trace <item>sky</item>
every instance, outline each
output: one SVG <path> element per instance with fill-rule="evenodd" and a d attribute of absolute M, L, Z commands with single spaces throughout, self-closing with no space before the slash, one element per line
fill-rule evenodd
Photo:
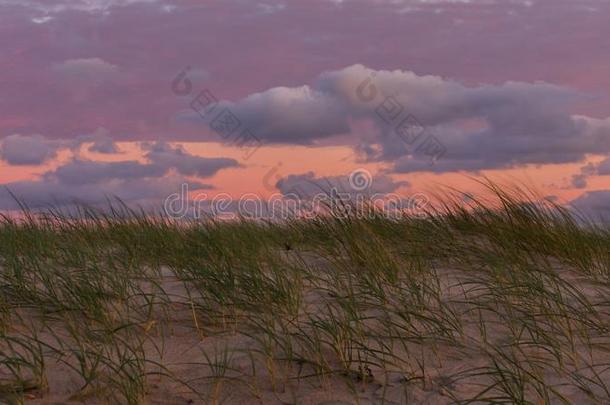
<path fill-rule="evenodd" d="M 353 185 L 354 173 L 366 176 L 366 192 L 412 195 L 447 186 L 475 194 L 481 191 L 476 179 L 517 182 L 536 189 L 543 196 L 595 214 L 610 215 L 610 1 L 602 0 L 161 0 L 0 0 L 0 212 L 16 209 L 15 195 L 34 209 L 81 202 L 98 204 L 115 195 L 131 205 L 158 206 L 185 187 L 205 201 L 224 194 L 235 198 L 253 193 L 263 199 L 320 184 Z"/>

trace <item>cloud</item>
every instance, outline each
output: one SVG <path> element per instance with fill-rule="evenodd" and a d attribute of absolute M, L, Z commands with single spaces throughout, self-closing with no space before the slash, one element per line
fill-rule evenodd
<path fill-rule="evenodd" d="M 593 219 L 610 220 L 610 190 L 598 190 L 596 191 L 590 191 L 585 193 L 571 202 L 570 205 L 577 210 Z"/>
<path fill-rule="evenodd" d="M 610 175 L 610 158 L 608 158 L 597 164 L 596 169 L 596 173 L 599 175 Z"/>
<path fill-rule="evenodd" d="M 464 170 L 473 171 L 513 167 L 528 164 L 566 163 L 580 161 L 589 153 L 610 153 L 610 121 L 572 115 L 569 111 L 569 107 L 585 99 L 584 95 L 571 89 L 544 83 L 507 82 L 500 85 L 488 85 L 468 86 L 436 76 L 420 76 L 408 71 L 374 71 L 359 64 L 342 70 L 324 74 L 320 77 L 318 86 L 347 102 L 354 117 L 372 117 L 379 132 L 365 138 L 360 146 L 369 160 L 391 162 L 396 172 L 409 172 L 428 171 L 437 173 Z M 446 155 L 434 165 L 430 164 L 430 157 L 418 152 L 423 143 L 431 139 L 446 151 Z"/>
<path fill-rule="evenodd" d="M 120 152 L 117 146 L 106 130 L 101 128 L 91 134 L 78 136 L 72 140 L 52 140 L 38 134 L 34 135 L 26 135 L 14 134 L 6 137 L 0 141 L 0 158 L 12 165 L 40 165 L 56 157 L 58 151 L 65 149 L 69 149 L 78 154 L 80 147 L 84 144 L 90 144 L 87 151 L 105 154 L 114 154 Z"/>
<path fill-rule="evenodd" d="M 581 168 L 579 173 L 573 175 L 571 181 L 571 186 L 575 188 L 582 189 L 586 188 L 588 183 L 588 177 L 597 174 L 597 165 L 592 163 L 588 163 L 588 164 L 582 167 Z"/>
<path fill-rule="evenodd" d="M 134 160 L 106 162 L 102 161 L 84 160 L 76 158 L 52 171 L 45 173 L 42 177 L 48 181 L 59 184 L 70 185 L 97 184 L 116 180 L 121 181 L 163 177 L 173 169 L 181 175 L 189 176 L 210 177 L 217 173 L 221 169 L 238 166 L 237 161 L 227 158 L 213 158 L 201 157 L 190 154 L 179 147 L 172 147 L 167 144 L 158 142 L 153 144 L 146 144 L 145 149 L 149 151 L 144 156 L 149 162 L 143 163 Z"/>
<path fill-rule="evenodd" d="M 98 161 L 78 160 L 74 160 L 59 167 L 55 170 L 44 175 L 45 179 L 54 182 L 67 185 L 97 184 L 101 182 L 112 180 L 131 180 L 155 177 L 161 177 L 167 173 L 169 169 L 168 167 L 152 163 L 152 164 L 147 163 L 143 164 L 135 161 L 102 162 Z"/>
<path fill-rule="evenodd" d="M 588 177 L 599 175 L 598 176 L 610 175 L 610 158 L 608 158 L 598 163 L 588 163 L 584 166 L 581 167 L 579 173 L 572 176 L 572 186 L 576 188 L 586 188 L 588 183 Z"/>
<path fill-rule="evenodd" d="M 274 88 L 250 95 L 234 103 L 224 102 L 212 109 L 208 123 L 214 130 L 214 122 L 229 110 L 239 127 L 249 129 L 265 143 L 314 144 L 335 136 L 335 142 L 354 146 L 366 161 L 391 163 L 395 172 L 432 172 L 473 171 L 508 168 L 530 164 L 554 164 L 579 162 L 588 154 L 605 154 L 610 152 L 610 119 L 597 119 L 571 113 L 569 108 L 589 98 L 573 89 L 545 83 L 506 82 L 502 84 L 469 86 L 437 76 L 421 75 L 405 70 L 374 70 L 361 65 L 354 65 L 343 69 L 320 74 L 313 84 L 290 88 Z M 374 123 L 374 131 L 361 131 L 353 124 L 362 120 Z M 443 151 L 444 157 L 431 164 L 431 150 Z M 193 111 L 190 119 L 201 119 Z M 336 137 L 350 132 L 350 136 Z"/>
<path fill-rule="evenodd" d="M 0 191 L 0 210 L 14 210 L 19 209 L 19 204 L 14 200 L 13 195 L 32 209 L 43 209 L 54 207 L 70 206 L 75 203 L 83 203 L 93 205 L 104 205 L 108 198 L 116 197 L 131 205 L 138 204 L 145 204 L 157 209 L 162 206 L 163 200 L 169 195 L 180 189 L 182 184 L 188 184 L 190 189 L 197 190 L 212 187 L 204 183 L 188 180 L 180 176 L 170 176 L 162 178 L 145 178 L 109 181 L 102 183 L 90 183 L 70 184 L 48 179 L 36 181 L 22 181 L 5 184 Z"/>
<path fill-rule="evenodd" d="M 113 154 L 120 153 L 119 147 L 117 145 L 109 134 L 109 131 L 104 128 L 99 128 L 91 134 L 78 136 L 72 143 L 71 149 L 76 150 L 86 143 L 92 143 L 88 148 L 88 151 L 104 154 Z"/>
<path fill-rule="evenodd" d="M 54 65 L 53 67 L 55 71 L 69 77 L 73 77 L 85 79 L 102 79 L 113 75 L 118 72 L 118 67 L 97 57 L 92 58 L 70 59 Z"/>
<path fill-rule="evenodd" d="M 237 103 L 228 105 L 228 108 L 243 122 L 245 126 L 264 141 L 276 143 L 309 144 L 313 141 L 335 135 L 349 132 L 348 117 L 344 105 L 331 94 L 324 93 L 305 85 L 297 88 L 278 87 L 270 89 L 264 92 L 251 95 Z"/>
<path fill-rule="evenodd" d="M 163 142 L 150 143 L 143 144 L 143 149 L 147 151 L 145 157 L 155 165 L 168 168 L 173 168 L 183 175 L 207 177 L 214 175 L 219 169 L 234 167 L 239 167 L 239 163 L 236 160 L 228 158 L 217 158 L 201 157 L 190 154 L 181 147 L 175 147 Z"/>
<path fill-rule="evenodd" d="M 38 134 L 34 135 L 24 135 L 16 134 L 8 136 L 0 142 L 0 157 L 10 165 L 40 165 L 56 157 L 59 150 L 68 149 L 77 154 L 83 144 L 90 144 L 87 151 L 105 154 L 114 154 L 120 152 L 117 146 L 106 130 L 100 128 L 92 134 L 78 136 L 72 140 L 52 140 Z"/>
<path fill-rule="evenodd" d="M 354 195 L 364 195 L 385 194 L 394 192 L 401 187 L 408 187 L 410 184 L 406 181 L 395 181 L 389 176 L 382 174 L 372 177 L 366 172 L 366 186 L 361 186 L 358 182 L 354 188 L 354 181 L 350 174 L 339 176 L 317 177 L 311 172 L 301 174 L 289 175 L 279 180 L 276 184 L 276 188 L 285 196 L 295 195 L 304 199 L 312 198 L 317 195 L 323 195 L 329 193 L 334 189 L 336 192 Z"/>
<path fill-rule="evenodd" d="M 587 178 L 585 175 L 581 174 L 577 174 L 572 176 L 571 184 L 573 188 L 583 189 L 587 187 Z"/>
<path fill-rule="evenodd" d="M 40 135 L 25 135 L 16 134 L 5 137 L 0 144 L 0 157 L 8 163 L 12 165 L 39 165 L 47 161 L 56 157 L 57 151 L 60 147 L 60 143 L 48 140 Z"/>
<path fill-rule="evenodd" d="M 212 185 L 190 179 L 186 176 L 194 176 L 207 178 L 212 176 L 222 169 L 239 166 L 235 159 L 223 158 L 209 158 L 192 155 L 179 146 L 173 147 L 165 143 L 144 144 L 146 162 L 140 162 L 135 160 L 113 161 L 104 161 L 88 160 L 77 157 L 62 165 L 41 175 L 39 179 L 6 183 L 0 194 L 0 210 L 19 208 L 11 193 L 32 208 L 42 208 L 52 205 L 73 204 L 76 200 L 89 204 L 105 203 L 107 197 L 116 196 L 129 203 L 151 203 L 159 207 L 163 198 L 179 189 L 181 184 L 188 184 L 193 190 L 214 188 Z M 64 145 L 77 148 L 84 142 L 94 140 L 99 141 L 98 137 L 82 137 L 76 142 L 64 142 Z M 34 137 L 38 143 L 45 144 L 43 137 Z M 21 162 L 26 158 L 20 155 Z"/>
<path fill-rule="evenodd" d="M 307 85 L 298 87 L 275 87 L 259 93 L 252 94 L 236 102 L 225 101 L 208 103 L 211 99 L 198 97 L 190 111 L 178 113 L 177 119 L 183 122 L 206 126 L 229 142 L 234 139 L 231 135 L 237 135 L 244 130 L 248 130 L 265 143 L 298 144 L 311 144 L 318 140 L 349 132 L 348 114 L 344 104 L 332 94 L 322 92 Z M 217 129 L 226 119 L 231 119 L 235 127 L 230 134 Z"/>

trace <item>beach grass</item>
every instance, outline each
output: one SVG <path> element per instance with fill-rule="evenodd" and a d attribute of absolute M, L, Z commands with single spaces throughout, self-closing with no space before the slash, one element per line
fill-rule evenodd
<path fill-rule="evenodd" d="M 336 208 L 313 217 L 276 221 L 252 220 L 178 220 L 133 210 L 118 202 L 102 210 L 80 206 L 68 212 L 56 209 L 33 213 L 24 204 L 21 216 L 3 216 L 0 222 L 0 403 L 37 403 L 50 399 L 63 403 L 327 403 L 478 403 L 501 404 L 610 403 L 610 228 L 518 187 L 501 187 L 490 182 L 486 198 L 474 199 L 449 190 L 439 194 L 423 214 L 388 217 L 369 208 L 366 216 Z"/>

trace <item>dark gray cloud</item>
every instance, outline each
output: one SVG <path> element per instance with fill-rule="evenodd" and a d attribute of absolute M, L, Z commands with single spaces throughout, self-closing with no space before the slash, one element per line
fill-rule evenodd
<path fill-rule="evenodd" d="M 588 184 L 588 177 L 599 175 L 598 176 L 610 175 L 610 157 L 598 163 L 588 163 L 580 168 L 580 172 L 574 175 L 573 174 L 571 183 L 573 187 L 578 188 L 586 188 Z"/>
<path fill-rule="evenodd" d="M 339 71 L 323 74 L 318 82 L 320 87 L 346 100 L 354 117 L 372 116 L 379 130 L 376 134 L 365 138 L 359 146 L 369 160 L 392 162 L 396 172 L 432 171 L 437 173 L 464 170 L 472 171 L 512 167 L 527 164 L 567 163 L 581 161 L 587 153 L 610 153 L 610 121 L 572 115 L 569 108 L 586 97 L 573 90 L 549 84 L 508 82 L 501 85 L 489 85 L 467 86 L 435 76 L 419 76 L 409 71 L 374 71 L 359 64 Z M 416 149 L 424 145 L 418 139 L 433 139 L 446 150 L 446 155 L 432 166 L 430 157 Z M 416 133 L 408 133 L 416 127 L 406 118 L 413 118 L 421 125 Z"/>
<path fill-rule="evenodd" d="M 59 205 L 70 204 L 76 201 L 92 204 L 104 203 L 107 197 L 118 197 L 128 203 L 150 203 L 159 207 L 165 197 L 179 189 L 181 184 L 188 184 L 192 190 L 207 189 L 214 187 L 199 181 L 190 180 L 185 176 L 211 177 L 221 169 L 239 166 L 235 160 L 226 158 L 206 158 L 193 155 L 178 147 L 173 147 L 164 143 L 145 144 L 147 163 L 131 160 L 107 162 L 81 159 L 77 157 L 53 170 L 46 172 L 38 180 L 12 182 L 5 184 L 0 192 L 0 209 L 15 209 L 19 207 L 14 199 L 13 195 L 32 208 L 43 208 L 50 205 Z M 80 145 L 72 143 L 71 146 Z"/>
<path fill-rule="evenodd" d="M 12 165 L 39 165 L 46 161 L 54 158 L 61 146 L 59 142 L 49 140 L 40 135 L 23 135 L 15 134 L 5 137 L 0 143 L 0 157 L 8 163 Z"/>
<path fill-rule="evenodd" d="M 104 129 L 99 129 L 90 135 L 82 135 L 70 140 L 57 140 L 49 139 L 39 134 L 33 135 L 26 135 L 14 134 L 6 137 L 0 141 L 0 158 L 11 165 L 40 165 L 48 161 L 53 159 L 57 156 L 57 152 L 63 149 L 69 149 L 76 153 L 78 153 L 82 144 L 89 143 L 88 151 L 106 154 L 110 154 L 119 153 L 118 146 Z"/>
<path fill-rule="evenodd" d="M 589 163 L 580 169 L 579 173 L 573 175 L 571 181 L 571 186 L 575 188 L 582 189 L 586 188 L 588 184 L 588 179 L 589 177 L 597 174 L 598 170 L 598 164 Z"/>
<path fill-rule="evenodd" d="M 571 186 L 575 188 L 582 189 L 586 188 L 588 184 L 587 181 L 587 176 L 581 173 L 581 174 L 572 175 Z"/>
<path fill-rule="evenodd" d="M 148 152 L 144 155 L 148 162 L 142 163 L 134 160 L 106 162 L 102 161 L 84 160 L 76 158 L 52 171 L 43 174 L 44 179 L 61 184 L 70 185 L 95 184 L 116 180 L 121 181 L 163 177 L 173 169 L 179 174 L 187 176 L 210 177 L 222 169 L 239 166 L 236 160 L 227 158 L 209 158 L 192 155 L 179 147 L 173 147 L 165 143 L 160 142 L 152 144 L 146 144 L 142 146 Z"/>
<path fill-rule="evenodd" d="M 80 135 L 72 142 L 71 149 L 78 149 L 82 144 L 87 143 L 92 144 L 88 147 L 88 151 L 104 154 L 112 154 L 119 153 L 120 151 L 118 146 L 105 128 L 99 128 L 94 132 L 87 135 Z"/>
<path fill-rule="evenodd" d="M 160 177 L 164 175 L 168 172 L 170 167 L 152 163 L 140 163 L 136 161 L 129 161 L 107 162 L 84 160 L 74 160 L 59 167 L 55 170 L 44 175 L 45 179 L 50 180 L 57 180 L 58 183 L 69 185 L 93 184 L 116 179 L 121 180 L 131 180 L 154 177 Z"/>
<path fill-rule="evenodd" d="M 389 176 L 382 174 L 374 176 L 365 171 L 356 171 L 360 179 L 354 178 L 351 173 L 340 176 L 317 177 L 313 172 L 309 172 L 301 174 L 289 175 L 279 180 L 276 184 L 276 188 L 285 196 L 295 195 L 302 199 L 312 198 L 317 195 L 322 195 L 330 192 L 334 189 L 336 192 L 352 195 L 368 195 L 392 193 L 400 187 L 408 187 L 410 184 L 406 181 L 395 181 Z"/>
<path fill-rule="evenodd" d="M 217 105 L 212 116 L 228 109 L 243 127 L 251 129 L 263 142 L 271 143 L 314 144 L 332 137 L 350 132 L 349 136 L 336 137 L 335 142 L 354 146 L 366 160 L 392 163 L 394 172 L 444 172 L 507 168 L 529 164 L 573 163 L 583 160 L 587 154 L 606 154 L 610 152 L 610 119 L 597 119 L 571 113 L 576 104 L 589 100 L 588 96 L 572 89 L 545 83 L 507 82 L 503 84 L 469 86 L 437 76 L 425 76 L 402 70 L 374 70 L 361 65 L 354 65 L 343 69 L 322 73 L 311 85 L 289 88 L 275 88 L 248 96 L 234 103 L 223 102 Z M 432 165 L 428 150 L 431 143 L 443 149 L 446 154 Z M 373 121 L 375 130 L 360 130 L 351 124 L 360 120 Z M 191 111 L 190 120 L 200 119 L 197 113 Z"/>
<path fill-rule="evenodd" d="M 225 158 L 217 158 L 201 157 L 190 154 L 181 147 L 175 147 L 163 142 L 150 143 L 143 144 L 143 149 L 147 151 L 145 157 L 154 165 L 167 168 L 173 168 L 181 174 L 189 176 L 195 176 L 208 177 L 213 175 L 221 169 L 232 167 L 238 167 L 239 163 L 235 159 Z"/>
<path fill-rule="evenodd" d="M 597 164 L 596 169 L 596 174 L 601 175 L 610 175 L 610 158 L 608 158 Z"/>
<path fill-rule="evenodd" d="M 597 190 L 595 191 L 590 191 L 585 193 L 571 202 L 571 206 L 592 219 L 606 221 L 610 220 L 610 190 Z"/>
<path fill-rule="evenodd" d="M 188 184 L 191 190 L 198 190 L 212 187 L 206 184 L 194 181 L 189 181 L 181 176 L 171 176 L 162 178 L 145 178 L 121 180 L 117 179 L 101 183 L 77 183 L 73 184 L 63 183 L 57 179 L 48 179 L 33 181 L 21 181 L 4 184 L 0 191 L 0 210 L 19 210 L 19 204 L 15 201 L 15 197 L 32 209 L 44 209 L 52 207 L 70 206 L 75 203 L 82 203 L 94 205 L 104 205 L 107 200 L 116 197 L 131 205 L 138 204 L 144 204 L 156 209 L 162 207 L 163 201 L 166 197 L 180 188 L 182 184 Z"/>

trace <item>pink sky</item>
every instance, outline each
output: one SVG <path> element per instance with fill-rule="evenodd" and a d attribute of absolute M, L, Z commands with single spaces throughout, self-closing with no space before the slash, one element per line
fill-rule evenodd
<path fill-rule="evenodd" d="M 293 182 L 346 178 L 357 168 L 372 173 L 374 191 L 409 195 L 443 185 L 478 192 L 470 177 L 488 176 L 493 179 L 526 182 L 544 194 L 598 213 L 610 213 L 610 2 L 603 0 L 265 0 L 181 1 L 151 0 L 0 0 L 0 183 L 36 207 L 78 199 L 92 203 L 103 202 L 106 195 L 115 195 L 131 203 L 158 205 L 185 182 L 210 196 L 225 192 L 233 195 L 282 193 Z M 223 137 L 213 122 L 218 113 L 227 111 L 239 121 L 234 133 Z M 193 107 L 199 94 L 212 94 L 217 101 L 202 117 Z M 442 155 L 418 147 L 424 139 L 434 139 L 443 149 Z M 245 129 L 258 141 L 239 148 L 234 142 Z M 0 211 L 15 208 L 4 186 L 0 196 Z M 374 97 L 363 97 L 362 90 L 375 92 Z M 188 66 L 186 76 L 176 78 Z"/>

